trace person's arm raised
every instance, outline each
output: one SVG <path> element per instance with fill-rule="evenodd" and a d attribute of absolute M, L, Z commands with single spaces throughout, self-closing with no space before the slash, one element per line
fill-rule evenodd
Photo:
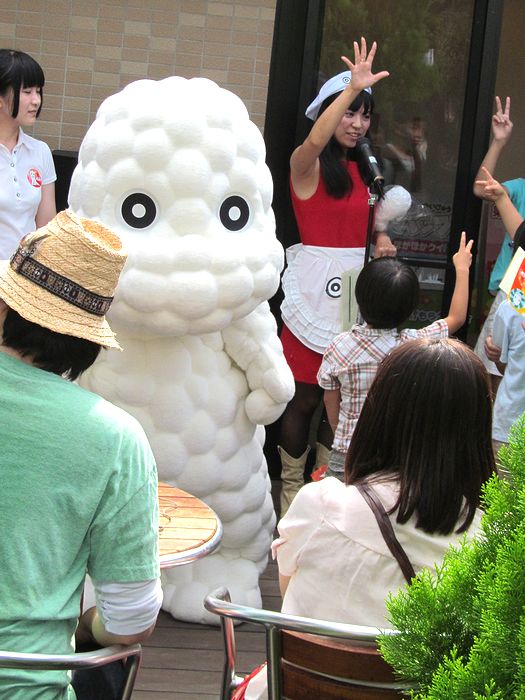
<path fill-rule="evenodd" d="M 511 136 L 513 125 L 510 119 L 510 108 L 511 102 L 510 97 L 506 97 L 505 108 L 503 111 L 500 98 L 496 96 L 496 112 L 492 118 L 492 125 L 493 139 L 476 175 L 473 190 L 475 195 L 481 198 L 485 198 L 483 187 L 480 182 L 486 179 L 484 169 L 494 173 L 494 171 L 500 155 Z"/>
<path fill-rule="evenodd" d="M 376 74 L 372 74 L 372 66 L 377 47 L 374 41 L 368 55 L 365 38 L 361 38 L 361 45 L 354 41 L 354 64 L 345 56 L 340 57 L 352 73 L 351 82 L 316 120 L 309 134 L 303 143 L 295 149 L 290 160 L 292 183 L 311 177 L 317 170 L 319 156 L 331 138 L 347 109 L 361 91 L 389 75 L 388 71 L 382 71 Z"/>
<path fill-rule="evenodd" d="M 482 166 L 481 170 L 485 179 L 476 181 L 476 185 L 479 185 L 482 191 L 481 197 L 494 202 L 502 219 L 503 224 L 511 239 L 513 239 L 518 228 L 524 220 L 512 202 L 505 187 L 494 178 L 487 168 Z"/>
<path fill-rule="evenodd" d="M 472 260 L 472 255 L 471 251 L 473 243 L 473 239 L 466 243 L 466 234 L 462 231 L 459 249 L 453 257 L 453 261 L 456 273 L 456 281 L 448 315 L 444 320 L 448 324 L 449 334 L 455 333 L 466 321 L 468 306 L 469 278 L 469 271 Z"/>

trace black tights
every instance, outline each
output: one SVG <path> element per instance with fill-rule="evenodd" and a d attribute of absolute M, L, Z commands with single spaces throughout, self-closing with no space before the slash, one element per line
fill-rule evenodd
<path fill-rule="evenodd" d="M 290 456 L 297 458 L 301 456 L 307 448 L 309 439 L 311 422 L 316 410 L 323 399 L 323 389 L 316 384 L 311 384 L 300 382 L 295 382 L 295 395 L 289 403 L 281 419 L 280 445 Z M 323 406 L 323 412 L 317 432 L 317 441 L 323 444 L 330 450 L 333 439 L 333 433 L 329 424 Z"/>

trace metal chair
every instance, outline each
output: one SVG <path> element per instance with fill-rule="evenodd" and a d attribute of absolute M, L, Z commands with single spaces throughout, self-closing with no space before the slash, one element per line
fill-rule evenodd
<path fill-rule="evenodd" d="M 98 668 L 119 660 L 127 659 L 125 666 L 125 676 L 122 689 L 121 700 L 130 700 L 142 656 L 142 648 L 140 644 L 134 644 L 129 646 L 114 645 L 92 651 L 73 654 L 56 654 L 26 653 L 7 651 L 0 651 L 0 668 L 5 668 L 31 670 L 72 670 L 81 671 Z"/>
<path fill-rule="evenodd" d="M 380 634 L 395 635 L 397 631 L 317 620 L 249 607 L 232 603 L 227 588 L 219 588 L 206 597 L 204 603 L 206 609 L 220 616 L 225 650 L 225 659 L 221 695 L 222 700 L 228 700 L 244 678 L 236 673 L 236 653 L 234 629 L 234 620 L 260 624 L 266 628 L 266 647 L 269 700 L 311 700 L 369 700 L 373 698 L 403 698 L 403 692 L 414 687 L 396 680 L 390 667 L 377 651 L 377 638 Z"/>

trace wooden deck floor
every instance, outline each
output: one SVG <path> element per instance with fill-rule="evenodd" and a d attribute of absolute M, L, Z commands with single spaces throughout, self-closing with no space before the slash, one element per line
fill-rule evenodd
<path fill-rule="evenodd" d="M 224 655 L 221 628 L 187 623 L 175 620 L 167 613 L 161 612 L 154 633 L 144 645 L 144 655 L 133 695 L 133 700 L 217 700 L 219 696 Z M 236 628 L 236 638 L 239 670 L 248 672 L 265 659 L 265 635 L 262 627 L 243 624 Z M 278 585 L 277 565 L 271 561 L 260 580 L 264 608 L 279 610 L 281 601 Z"/>

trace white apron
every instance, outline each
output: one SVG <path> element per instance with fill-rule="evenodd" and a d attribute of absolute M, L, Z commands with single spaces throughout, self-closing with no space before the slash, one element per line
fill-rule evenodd
<path fill-rule="evenodd" d="M 365 248 L 342 248 L 311 246 L 296 244 L 286 250 L 287 267 L 282 278 L 284 300 L 281 306 L 281 315 L 287 327 L 305 346 L 318 353 L 322 354 L 334 337 L 342 331 L 342 319 L 341 296 L 343 284 L 342 280 L 349 272 L 354 279 L 363 267 Z"/>

